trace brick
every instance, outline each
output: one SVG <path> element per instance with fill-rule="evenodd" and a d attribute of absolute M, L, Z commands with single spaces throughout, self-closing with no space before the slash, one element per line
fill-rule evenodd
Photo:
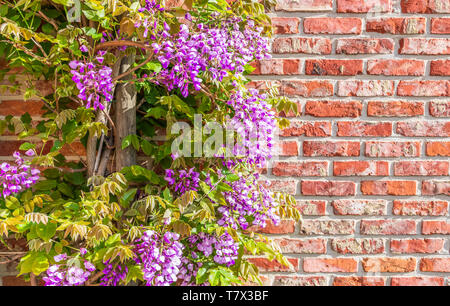
<path fill-rule="evenodd" d="M 439 221 L 423 220 L 422 225 L 422 234 L 426 235 L 437 234 L 449 235 L 450 233 L 450 222 L 444 221 Z"/>
<path fill-rule="evenodd" d="M 357 272 L 357 260 L 350 258 L 305 258 L 303 262 L 303 270 L 308 273 L 315 272 L 322 272 L 326 273 L 337 272 Z"/>
<path fill-rule="evenodd" d="M 361 192 L 365 195 L 400 195 L 398 196 L 415 195 L 416 191 L 417 182 L 415 181 L 361 181 Z"/>
<path fill-rule="evenodd" d="M 401 3 L 401 8 L 403 13 L 450 13 L 450 3 L 446 0 L 402 0 Z"/>
<path fill-rule="evenodd" d="M 381 33 L 410 35 L 413 34 L 421 34 L 425 33 L 426 27 L 426 18 L 420 17 L 409 17 L 403 18 L 388 18 L 370 19 L 366 21 L 366 32 L 376 32 Z"/>
<path fill-rule="evenodd" d="M 336 46 L 336 54 L 347 54 L 351 55 L 360 54 L 392 54 L 394 51 L 394 40 L 387 38 L 347 38 L 345 39 L 338 39 Z"/>
<path fill-rule="evenodd" d="M 337 122 L 338 131 L 337 132 L 337 136 L 358 137 L 364 136 L 369 137 L 387 137 L 392 135 L 392 122 L 373 122 L 345 121 Z"/>
<path fill-rule="evenodd" d="M 424 102 L 408 101 L 369 101 L 367 109 L 367 115 L 373 117 L 404 117 L 424 115 Z"/>
<path fill-rule="evenodd" d="M 348 238 L 346 239 L 332 239 L 331 244 L 332 249 L 336 252 L 342 254 L 379 254 L 384 252 L 384 239 L 354 238 Z"/>
<path fill-rule="evenodd" d="M 281 136 L 296 136 L 317 137 L 325 137 L 331 135 L 331 122 L 321 122 L 317 121 L 307 122 L 292 121 L 289 127 L 282 130 Z"/>
<path fill-rule="evenodd" d="M 445 201 L 441 201 L 437 200 L 433 201 L 420 200 L 422 201 L 406 200 L 394 200 L 393 205 L 393 215 L 407 215 L 414 216 L 412 215 L 427 216 L 443 216 L 447 215 L 448 211 L 448 203 Z"/>
<path fill-rule="evenodd" d="M 296 156 L 299 154 L 299 150 L 297 141 L 281 141 L 275 144 L 276 150 L 277 148 L 276 154 L 280 156 Z"/>
<path fill-rule="evenodd" d="M 399 54 L 427 55 L 446 55 L 450 54 L 450 39 L 442 38 L 402 38 L 400 42 Z"/>
<path fill-rule="evenodd" d="M 372 13 L 391 12 L 392 8 L 390 0 L 372 0 L 368 1 L 354 0 L 337 0 L 337 13 L 365 13 L 370 12 Z"/>
<path fill-rule="evenodd" d="M 390 245 L 390 249 L 392 253 L 404 253 L 408 254 L 415 253 L 421 253 L 426 254 L 439 253 L 443 249 L 445 240 L 443 239 L 403 239 L 399 240 L 391 240 Z"/>
<path fill-rule="evenodd" d="M 448 101 L 433 101 L 429 103 L 429 111 L 431 116 L 436 117 L 450 117 L 450 100 Z"/>
<path fill-rule="evenodd" d="M 435 76 L 450 76 L 450 60 L 432 60 L 430 64 L 430 75 Z"/>
<path fill-rule="evenodd" d="M 360 233 L 364 235 L 412 235 L 416 234 L 416 221 L 412 220 L 362 220 L 360 226 Z"/>
<path fill-rule="evenodd" d="M 440 176 L 444 175 L 444 176 L 449 174 L 449 163 L 446 161 L 403 161 L 399 162 L 394 162 L 394 175 L 397 176 Z"/>
<path fill-rule="evenodd" d="M 282 81 L 282 85 L 281 90 L 283 94 L 291 97 L 295 96 L 310 97 L 324 97 L 333 95 L 333 84 L 327 81 L 305 80 L 286 80 Z"/>
<path fill-rule="evenodd" d="M 450 34 L 450 18 L 432 18 L 431 21 L 431 33 L 436 34 Z"/>
<path fill-rule="evenodd" d="M 450 258 L 422 258 L 420 262 L 420 271 L 427 272 L 450 272 Z"/>
<path fill-rule="evenodd" d="M 362 260 L 363 270 L 366 272 L 394 272 L 398 273 L 407 272 L 411 272 L 415 270 L 416 260 L 415 258 L 365 258 Z"/>
<path fill-rule="evenodd" d="M 333 286 L 384 286 L 385 284 L 385 278 L 381 277 L 369 277 L 349 276 L 336 276 L 333 281 Z"/>
<path fill-rule="evenodd" d="M 391 286 L 421 286 L 419 287 L 426 286 L 443 286 L 444 284 L 444 278 L 440 277 L 392 277 L 391 280 Z"/>
<path fill-rule="evenodd" d="M 269 60 L 263 60 L 253 63 L 256 69 L 251 73 L 254 75 L 296 75 L 301 74 L 301 59 L 271 59 Z"/>
<path fill-rule="evenodd" d="M 394 93 L 394 82 L 386 80 L 347 80 L 343 81 L 338 81 L 338 89 L 337 96 L 358 96 L 362 97 L 383 96 L 392 96 Z"/>
<path fill-rule="evenodd" d="M 275 276 L 273 285 L 276 286 L 326 286 L 327 284 L 327 278 L 323 276 Z"/>
<path fill-rule="evenodd" d="M 358 75 L 363 73 L 363 60 L 337 60 L 326 59 L 322 60 L 305 60 L 305 73 L 308 75 L 343 75 L 345 76 Z"/>
<path fill-rule="evenodd" d="M 367 200 L 345 199 L 341 200 L 335 200 L 331 203 L 334 210 L 334 214 L 339 215 L 386 215 L 387 200 Z"/>
<path fill-rule="evenodd" d="M 326 176 L 328 173 L 327 169 L 328 167 L 328 161 L 306 161 L 302 162 L 274 162 L 272 171 L 273 175 L 278 176 Z"/>
<path fill-rule="evenodd" d="M 399 96 L 450 96 L 450 82 L 442 80 L 429 80 L 423 81 L 410 80 L 406 81 L 400 81 L 396 91 Z"/>
<path fill-rule="evenodd" d="M 305 107 L 305 114 L 316 117 L 360 117 L 363 107 L 361 101 L 307 101 Z"/>
<path fill-rule="evenodd" d="M 305 18 L 303 22 L 304 32 L 308 34 L 360 34 L 362 29 L 362 20 L 359 18 L 334 18 L 325 17 L 321 18 Z"/>
<path fill-rule="evenodd" d="M 365 156 L 370 157 L 416 157 L 420 156 L 421 148 L 421 142 L 388 142 L 372 141 L 368 141 L 365 145 Z"/>
<path fill-rule="evenodd" d="M 430 121 L 421 120 L 421 121 L 398 122 L 396 132 L 401 135 L 409 137 L 446 137 L 450 136 L 450 122 L 438 121 L 434 121 L 430 120 Z"/>
<path fill-rule="evenodd" d="M 327 156 L 359 156 L 360 148 L 360 143 L 358 142 L 341 141 L 337 142 L 325 141 L 303 141 L 303 155 L 308 157 Z"/>
<path fill-rule="evenodd" d="M 338 181 L 301 181 L 301 191 L 302 195 L 311 195 L 334 196 L 342 196 L 355 195 L 356 191 L 356 186 L 354 182 Z"/>
<path fill-rule="evenodd" d="M 266 227 L 262 228 L 258 226 L 250 227 L 249 230 L 252 231 L 265 234 L 290 234 L 294 233 L 295 229 L 295 221 L 291 220 L 281 220 L 279 224 L 280 225 L 274 225 L 270 220 L 266 223 Z"/>
<path fill-rule="evenodd" d="M 275 10 L 279 11 L 300 12 L 306 12 L 327 11 L 332 11 L 332 0 L 309 0 L 305 1 L 287 0 L 281 0 L 277 2 Z"/>
<path fill-rule="evenodd" d="M 429 156 L 450 156 L 450 142 L 427 142 L 426 145 L 426 155 Z"/>
<path fill-rule="evenodd" d="M 351 220 L 320 220 L 306 219 L 301 222 L 300 234 L 305 235 L 349 235 L 354 234 L 355 221 Z"/>
<path fill-rule="evenodd" d="M 327 249 L 326 244 L 326 240 L 322 239 L 294 239 L 281 238 L 273 240 L 280 248 L 283 253 L 290 254 L 325 254 Z"/>
<path fill-rule="evenodd" d="M 2 286 L 31 286 L 31 284 L 30 282 L 26 282 L 22 277 L 12 276 L 3 276 L 2 281 Z"/>
<path fill-rule="evenodd" d="M 278 87 L 278 89 L 281 85 L 281 83 L 280 81 L 272 80 L 262 80 L 258 81 L 252 81 L 246 84 L 246 87 L 249 88 L 257 89 L 259 92 L 263 92 L 268 90 L 271 87 Z"/>
<path fill-rule="evenodd" d="M 277 261 L 275 260 L 271 261 L 265 258 L 248 258 L 248 261 L 254 264 L 258 267 L 260 272 L 293 272 L 298 271 L 299 267 L 299 259 L 297 258 L 287 258 L 290 263 L 293 267 L 287 267 L 281 264 Z"/>
<path fill-rule="evenodd" d="M 424 181 L 422 184 L 422 194 L 425 195 L 450 195 L 450 181 Z"/>
<path fill-rule="evenodd" d="M 318 38 L 304 37 L 284 37 L 280 38 L 275 38 L 272 44 L 272 52 L 276 54 L 289 54 L 293 53 L 304 54 L 330 54 L 332 49 L 331 40 L 327 38 L 323 38 L 317 37 Z"/>
<path fill-rule="evenodd" d="M 291 17 L 273 17 L 271 19 L 275 34 L 295 34 L 299 33 L 299 28 L 300 20 L 299 18 Z"/>
<path fill-rule="evenodd" d="M 424 61 L 407 59 L 393 60 L 375 59 L 377 60 L 369 60 L 367 63 L 367 73 L 371 75 L 401 76 L 420 76 L 425 74 L 425 66 Z"/>
<path fill-rule="evenodd" d="M 315 215 L 313 216 L 321 215 L 325 215 L 326 213 L 326 201 L 316 200 L 318 201 L 310 200 L 297 200 L 297 204 L 296 207 L 300 212 L 302 216 L 309 215 Z"/>
<path fill-rule="evenodd" d="M 334 161 L 333 166 L 333 175 L 338 176 L 385 176 L 389 175 L 389 163 L 384 161 Z"/>
<path fill-rule="evenodd" d="M 266 180 L 264 181 L 259 181 L 259 183 L 269 190 L 273 192 L 281 192 L 293 195 L 297 194 L 296 193 L 298 182 L 294 180 L 283 181 L 279 180 Z"/>
<path fill-rule="evenodd" d="M 0 102 L 0 116 L 6 116 L 10 115 L 15 116 L 20 116 L 28 112 L 32 116 L 39 116 L 45 114 L 45 108 L 43 109 L 44 104 L 40 101 L 34 100 L 25 101 L 17 100 L 5 100 Z"/>

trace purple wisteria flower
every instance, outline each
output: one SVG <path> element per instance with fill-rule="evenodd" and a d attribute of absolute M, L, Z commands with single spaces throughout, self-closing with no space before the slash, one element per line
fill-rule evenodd
<path fill-rule="evenodd" d="M 25 189 L 29 188 L 36 183 L 39 178 L 40 171 L 37 169 L 31 167 L 21 156 L 19 152 L 14 152 L 13 156 L 15 159 L 15 165 L 6 162 L 0 163 L 0 187 L 1 195 L 5 198 L 10 195 L 14 193 L 19 193 Z M 34 151 L 29 149 L 26 153 L 27 156 L 34 156 Z"/>
<path fill-rule="evenodd" d="M 68 267 L 63 264 L 56 264 L 49 267 L 46 272 L 46 276 L 43 277 L 43 281 L 45 282 L 45 286 L 77 286 L 82 285 L 88 280 L 92 273 L 92 272 L 96 270 L 95 266 L 89 261 L 84 261 L 84 269 L 75 265 Z M 67 254 L 60 254 L 54 257 L 55 262 L 60 262 L 67 259 Z"/>
<path fill-rule="evenodd" d="M 222 235 L 218 237 L 214 235 L 201 232 L 201 233 L 188 237 L 187 239 L 190 244 L 190 247 L 194 249 L 193 257 L 198 257 L 198 254 L 195 252 L 199 252 L 206 257 L 213 256 L 213 258 L 216 263 L 225 265 L 229 267 L 235 264 L 235 260 L 237 259 L 238 255 L 238 245 L 230 235 L 226 232 Z"/>
<path fill-rule="evenodd" d="M 104 263 L 106 268 L 102 271 L 104 275 L 101 279 L 100 285 L 103 286 L 116 286 L 122 281 L 126 278 L 128 271 L 128 267 L 125 265 L 123 266 L 119 264 L 115 266 L 114 266 L 109 260 Z"/>
<path fill-rule="evenodd" d="M 165 169 L 165 179 L 169 185 L 173 187 L 175 192 L 178 192 L 179 194 L 183 194 L 187 191 L 191 190 L 196 191 L 199 186 L 199 180 L 200 174 L 194 170 L 196 168 L 190 168 L 188 171 L 184 170 L 175 171 L 171 169 Z"/>

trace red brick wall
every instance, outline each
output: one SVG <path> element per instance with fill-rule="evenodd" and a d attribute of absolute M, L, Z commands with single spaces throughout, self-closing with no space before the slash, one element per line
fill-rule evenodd
<path fill-rule="evenodd" d="M 448 77 L 450 73 L 450 0 L 280 0 L 272 16 L 276 31 L 272 47 L 275 58 L 257 65 L 253 78 L 256 82 L 270 80 L 280 85 L 282 93 L 297 101 L 301 108 L 301 116 L 291 118 L 292 126 L 282 132 L 280 146 L 283 157 L 274 162 L 267 175 L 271 188 L 294 194 L 304 217 L 302 225 L 285 220 L 280 227 L 269 226 L 264 231 L 272 236 L 293 263 L 292 270 L 256 257 L 253 261 L 265 272 L 265 283 L 271 285 L 450 285 L 450 226 L 448 204 L 450 192 L 449 166 L 450 146 L 450 82 Z M 19 115 L 26 109 L 36 120 L 41 115 L 37 101 L 22 103 L 19 96 L 10 95 L 0 98 L 0 116 Z M 13 136 L 0 136 L 0 159 L 5 159 L 18 145 Z M 3 286 L 13 281 L 14 267 L 0 267 L 0 275 L 10 275 L 3 278 Z M 71 152 L 83 153 L 74 148 Z"/>
<path fill-rule="evenodd" d="M 292 126 L 283 131 L 280 138 L 282 157 L 271 165 L 267 177 L 274 189 L 294 194 L 305 217 L 302 225 L 287 221 L 279 227 L 270 227 L 264 231 L 272 235 L 295 266 L 290 270 L 260 259 L 254 260 L 266 272 L 266 284 L 315 285 L 450 285 L 450 226 L 448 204 L 450 192 L 449 166 L 450 146 L 450 58 L 450 0 L 279 0 L 276 11 L 272 14 L 276 33 L 272 43 L 273 59 L 255 65 L 254 81 L 270 80 L 280 85 L 282 93 L 297 101 L 301 109 L 301 116 L 291 118 Z"/>

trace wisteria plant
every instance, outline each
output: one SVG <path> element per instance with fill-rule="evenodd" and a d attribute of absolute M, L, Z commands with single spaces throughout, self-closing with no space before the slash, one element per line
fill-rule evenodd
<path fill-rule="evenodd" d="M 16 134 L 23 143 L 13 157 L 14 162 L 0 163 L 0 240 L 7 246 L 14 238 L 27 240 L 27 248 L 18 265 L 19 274 L 35 284 L 39 280 L 47 285 L 65 286 L 86 285 L 116 286 L 133 283 L 152 286 L 169 285 L 236 285 L 249 282 L 260 283 L 258 269 L 249 258 L 256 255 L 290 265 L 275 244 L 259 232 L 269 224 L 277 225 L 281 218 L 300 219 L 293 197 L 272 191 L 262 184 L 260 175 L 268 166 L 274 147 L 276 129 L 286 127 L 289 122 L 278 113 L 296 112 L 296 104 L 279 95 L 276 88 L 252 89 L 246 76 L 253 71 L 252 61 L 269 59 L 270 18 L 265 14 L 274 4 L 250 0 L 193 0 L 160 2 L 156 0 L 26 0 L 0 1 L 0 54 L 6 63 L 1 87 L 25 98 L 43 101 L 43 114 L 39 120 L 26 113 L 20 117 L 8 116 L 0 122 L 0 133 Z M 191 129 L 183 129 L 183 138 L 174 129 L 178 123 Z M 208 133 L 198 133 L 198 128 L 214 126 Z M 77 152 L 80 143 L 85 150 L 85 155 Z M 205 154 L 207 145 L 212 154 Z"/>

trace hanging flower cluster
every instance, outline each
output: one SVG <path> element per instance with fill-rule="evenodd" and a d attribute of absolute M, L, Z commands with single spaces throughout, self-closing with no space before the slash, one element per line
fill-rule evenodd
<path fill-rule="evenodd" d="M 188 26 L 182 24 L 178 33 L 169 39 L 165 39 L 159 46 L 155 42 L 152 46 L 163 68 L 157 78 L 169 91 L 178 88 L 184 97 L 188 97 L 190 84 L 196 90 L 200 90 L 202 82 L 201 73 L 206 71 L 211 79 L 221 81 L 230 73 L 237 75 L 244 71 L 244 66 L 254 59 L 270 58 L 268 47 L 267 38 L 260 36 L 262 28 L 255 28 L 251 21 L 243 32 L 239 28 L 240 19 L 233 19 L 221 24 L 222 28 L 198 23 L 196 32 L 190 32 Z M 169 35 L 167 27 L 163 32 L 163 37 Z"/>
<path fill-rule="evenodd" d="M 234 229 L 238 229 L 239 227 L 245 230 L 251 225 L 258 226 L 264 228 L 268 219 L 272 220 L 275 225 L 279 224 L 280 218 L 276 213 L 276 209 L 278 205 L 273 199 L 273 193 L 258 184 L 257 185 L 258 174 L 253 174 L 253 177 L 242 177 L 238 180 L 231 183 L 232 191 L 228 192 L 224 192 L 225 199 L 227 200 L 228 206 L 219 206 L 218 211 L 223 216 L 217 221 L 220 226 L 228 226 Z"/>
<path fill-rule="evenodd" d="M 196 191 L 199 186 L 199 179 L 200 173 L 196 172 L 193 167 L 188 170 L 189 171 L 184 170 L 180 170 L 175 173 L 175 171 L 171 169 L 165 169 L 165 179 L 169 185 L 174 187 L 174 191 L 180 193 L 178 194 L 183 194 L 187 191 L 191 190 Z"/>
<path fill-rule="evenodd" d="M 234 265 L 236 259 L 238 255 L 238 245 L 230 235 L 226 232 L 222 235 L 218 237 L 214 235 L 208 234 L 202 232 L 198 234 L 190 236 L 190 237 L 186 239 L 190 242 L 190 247 L 196 250 L 191 253 L 193 258 L 197 258 L 199 255 L 196 251 L 201 253 L 206 257 L 213 256 L 213 258 L 216 263 L 225 265 L 229 267 L 230 266 Z"/>
<path fill-rule="evenodd" d="M 40 171 L 37 169 L 31 167 L 21 156 L 20 152 L 14 152 L 13 156 L 15 159 L 15 165 L 5 162 L 0 165 L 0 185 L 1 195 L 6 198 L 8 196 L 14 193 L 18 193 L 26 189 L 31 187 L 39 178 Z M 30 157 L 35 155 L 34 151 L 30 149 L 24 154 Z"/>
<path fill-rule="evenodd" d="M 151 230 L 147 230 L 137 242 L 135 249 L 135 253 L 137 254 L 136 263 L 141 265 L 144 274 L 143 278 L 147 282 L 147 286 L 167 286 L 176 281 L 178 277 L 179 269 L 181 265 L 183 246 L 178 240 L 179 238 L 179 234 L 171 232 L 167 232 L 161 234 Z"/>
<path fill-rule="evenodd" d="M 108 261 L 104 262 L 105 266 L 105 269 L 101 272 L 104 274 L 100 281 L 100 285 L 103 286 L 116 286 L 122 281 L 126 278 L 128 271 L 128 267 L 125 265 L 123 266 L 119 264 L 117 266 L 113 266 L 109 259 Z"/>
<path fill-rule="evenodd" d="M 183 286 L 195 286 L 197 285 L 195 279 L 197 275 L 198 269 L 199 269 L 203 266 L 203 262 L 194 262 L 190 261 L 187 257 L 183 257 L 181 260 L 182 265 L 181 265 L 180 269 L 180 273 L 178 275 L 178 280 L 180 281 L 180 285 Z M 208 282 L 201 284 L 204 286 L 208 285 Z"/>
<path fill-rule="evenodd" d="M 154 0 L 146 0 L 145 6 L 137 10 L 141 13 L 144 12 L 148 13 L 142 19 L 135 23 L 136 28 L 144 27 L 143 37 L 146 38 L 149 36 L 149 30 L 155 31 L 158 27 L 158 23 L 157 14 L 159 12 L 163 12 L 164 8 Z M 150 39 L 154 40 L 156 38 L 154 34 L 150 34 Z M 166 38 L 169 35 L 167 34 Z"/>
<path fill-rule="evenodd" d="M 101 66 L 104 60 L 105 51 L 99 51 L 99 52 L 95 59 L 98 64 L 91 62 L 84 62 L 76 60 L 70 62 L 69 65 L 71 69 L 72 79 L 76 84 L 79 91 L 78 98 L 86 102 L 86 108 L 91 108 L 98 109 L 96 108 L 104 109 L 104 105 L 100 102 L 103 97 L 106 102 L 111 102 L 113 98 L 112 91 L 114 87 L 112 80 L 112 69 L 107 66 Z M 87 52 L 86 47 L 82 46 L 80 51 Z"/>
<path fill-rule="evenodd" d="M 83 285 L 87 281 L 90 276 L 92 272 L 96 270 L 95 266 L 90 262 L 86 260 L 84 263 L 84 269 L 75 265 L 69 267 L 64 264 L 56 264 L 49 267 L 47 271 L 47 275 L 43 279 L 45 286 L 74 286 Z M 67 259 L 67 254 L 61 254 L 54 257 L 55 262 L 59 262 Z"/>

